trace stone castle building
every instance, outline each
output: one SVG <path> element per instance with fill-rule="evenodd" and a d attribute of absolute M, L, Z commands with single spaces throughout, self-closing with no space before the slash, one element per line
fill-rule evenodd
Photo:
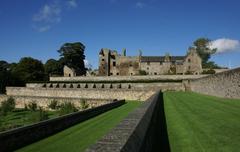
<path fill-rule="evenodd" d="M 112 76 L 118 75 L 122 76 L 133 75 L 139 75 L 141 71 L 145 73 L 150 75 L 173 74 L 200 74 L 202 71 L 201 59 L 194 48 L 190 48 L 187 53 L 186 56 L 169 56 L 171 55 L 167 54 L 164 56 L 142 56 L 142 55 L 141 51 L 138 56 L 126 56 L 126 50 L 123 50 L 123 52 L 120 56 L 117 51 L 108 49 L 101 49 L 99 53 L 99 68 L 98 75 L 103 76 Z"/>

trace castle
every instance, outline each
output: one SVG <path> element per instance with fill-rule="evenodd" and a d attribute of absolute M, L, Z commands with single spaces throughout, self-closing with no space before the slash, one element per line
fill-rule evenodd
<path fill-rule="evenodd" d="M 114 76 L 119 75 L 121 76 L 138 75 L 142 72 L 149 75 L 175 74 L 200 74 L 202 71 L 201 59 L 194 48 L 190 48 L 187 53 L 186 56 L 169 56 L 171 55 L 167 54 L 164 56 L 142 56 L 141 50 L 138 56 L 126 56 L 126 49 L 124 49 L 122 54 L 120 55 L 117 51 L 108 49 L 101 49 L 99 55 L 99 64 L 98 75 L 101 76 Z"/>

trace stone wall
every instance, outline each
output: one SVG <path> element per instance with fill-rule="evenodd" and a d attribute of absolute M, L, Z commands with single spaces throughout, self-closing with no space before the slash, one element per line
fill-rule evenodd
<path fill-rule="evenodd" d="M 145 90 L 127 89 L 96 89 L 98 88 L 93 89 L 73 88 L 57 88 L 59 89 L 51 88 L 37 88 L 17 87 L 7 87 L 6 90 L 6 94 L 10 96 L 20 96 L 33 97 L 31 96 L 40 97 L 54 97 L 73 98 L 77 98 L 82 99 L 80 98 L 91 99 L 113 99 L 111 98 L 122 100 L 120 99 L 133 100 L 139 100 L 143 101 L 145 100 L 154 93 L 154 89 Z"/>
<path fill-rule="evenodd" d="M 147 75 L 145 76 L 113 76 L 105 77 L 107 76 L 102 76 L 82 77 L 50 77 L 50 81 L 79 81 L 86 82 L 88 81 L 93 82 L 97 81 L 95 82 L 117 81 L 129 81 L 127 82 L 136 81 L 143 81 L 154 80 L 158 81 L 163 80 L 178 80 L 191 79 L 195 79 L 207 76 L 208 75 L 159 75 L 153 76 Z"/>
<path fill-rule="evenodd" d="M 39 106 L 45 109 L 48 109 L 48 105 L 54 100 L 58 101 L 60 103 L 66 102 L 70 102 L 74 104 L 74 105 L 78 107 L 82 106 L 80 105 L 82 100 L 86 101 L 86 105 L 87 103 L 91 109 L 91 107 L 96 107 L 110 102 L 115 99 L 111 98 L 107 99 L 100 99 L 82 98 L 75 98 L 57 97 L 44 97 L 26 96 L 21 96 L 17 95 L 13 96 L 4 95 L 0 95 L 0 103 L 5 100 L 6 100 L 10 97 L 13 97 L 15 100 L 16 104 L 16 108 L 24 108 L 25 106 L 26 105 L 32 102 L 36 102 L 38 106 Z"/>
<path fill-rule="evenodd" d="M 0 151 L 2 152 L 9 151 L 13 151 L 17 149 L 47 137 L 56 133 L 72 126 L 76 124 L 91 118 L 107 111 L 120 106 L 124 104 L 126 102 L 123 100 L 121 101 L 111 102 L 111 103 L 100 106 L 95 108 L 66 115 L 56 118 L 44 121 L 31 125 L 15 129 L 0 133 Z"/>
<path fill-rule="evenodd" d="M 240 98 L 240 68 L 237 68 L 235 69 L 219 73 L 202 78 L 200 78 L 195 80 L 191 80 L 188 85 L 189 85 L 192 91 L 205 94 L 210 95 L 228 98 Z"/>
<path fill-rule="evenodd" d="M 126 90 L 133 89 L 144 90 L 153 89 L 170 90 L 174 90 L 178 91 L 182 90 L 183 91 L 185 89 L 181 82 L 159 82 L 143 83 L 145 82 L 139 83 L 68 83 L 66 82 L 62 83 L 58 83 L 51 82 L 47 83 L 27 83 L 26 86 L 28 88 L 53 88 L 57 89 L 62 88 L 66 88 L 81 89 L 79 88 L 86 89 L 102 89 L 100 90 L 109 89 L 120 89 L 120 91 L 126 89 Z"/>
<path fill-rule="evenodd" d="M 157 91 L 154 95 L 149 98 L 146 102 L 130 114 L 114 128 L 106 135 L 96 142 L 96 143 L 86 150 L 88 152 L 130 152 L 141 152 L 160 151 L 169 152 L 170 149 L 167 132 L 165 115 L 164 114 L 163 95 L 161 92 Z"/>

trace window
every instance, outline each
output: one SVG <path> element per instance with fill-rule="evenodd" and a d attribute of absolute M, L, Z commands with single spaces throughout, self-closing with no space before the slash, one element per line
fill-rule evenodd
<path fill-rule="evenodd" d="M 104 61 L 104 59 L 101 60 Z"/>
<path fill-rule="evenodd" d="M 191 62 L 191 59 L 188 59 L 188 62 Z"/>
<path fill-rule="evenodd" d="M 147 67 L 147 70 L 149 70 L 149 67 Z"/>
<path fill-rule="evenodd" d="M 132 66 L 131 62 L 129 66 L 132 67 Z"/>
<path fill-rule="evenodd" d="M 114 60 L 113 64 L 114 68 L 116 66 L 116 62 Z"/>
<path fill-rule="evenodd" d="M 71 77 L 71 74 L 69 74 L 69 77 Z"/>
<path fill-rule="evenodd" d="M 110 75 L 113 75 L 113 73 L 110 73 Z"/>
<path fill-rule="evenodd" d="M 191 68 L 191 66 L 188 66 L 189 71 Z"/>
<path fill-rule="evenodd" d="M 116 74 L 119 75 L 119 73 Z"/>
<path fill-rule="evenodd" d="M 154 75 L 157 75 L 157 72 L 154 72 Z"/>
<path fill-rule="evenodd" d="M 130 74 L 133 75 L 133 73 Z"/>

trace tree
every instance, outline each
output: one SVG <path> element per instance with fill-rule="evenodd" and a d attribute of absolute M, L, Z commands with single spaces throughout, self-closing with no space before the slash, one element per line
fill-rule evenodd
<path fill-rule="evenodd" d="M 211 55 L 215 53 L 216 51 L 216 49 L 211 49 L 209 46 L 209 45 L 211 41 L 210 39 L 206 38 L 200 38 L 198 39 L 193 43 L 199 56 L 201 57 L 202 61 L 202 65 L 204 68 L 208 68 L 209 67 L 209 63 L 208 60 L 210 59 Z M 213 65 L 211 62 L 211 66 Z"/>
<path fill-rule="evenodd" d="M 14 68 L 12 72 L 14 75 L 18 75 L 21 81 L 23 81 L 25 83 L 29 81 L 38 81 L 45 80 L 44 66 L 43 66 L 42 62 L 36 59 L 34 59 L 30 57 L 25 57 L 23 58 L 22 58 L 15 68 Z"/>
<path fill-rule="evenodd" d="M 61 63 L 58 63 L 60 62 L 54 59 L 50 59 L 45 63 L 44 68 L 47 75 L 62 75 L 63 67 L 62 68 Z"/>
<path fill-rule="evenodd" d="M 5 61 L 0 61 L 0 93 L 4 93 L 5 92 L 5 88 L 7 85 L 9 80 L 10 74 L 8 70 L 9 64 Z"/>
<path fill-rule="evenodd" d="M 74 68 L 76 72 L 77 75 L 85 75 L 86 73 L 86 69 L 84 63 L 85 56 L 84 53 L 85 47 L 82 43 L 78 42 L 74 42 L 76 43 L 66 43 L 57 51 L 59 52 L 61 57 L 63 57 L 63 60 L 64 64 L 71 68 Z"/>

